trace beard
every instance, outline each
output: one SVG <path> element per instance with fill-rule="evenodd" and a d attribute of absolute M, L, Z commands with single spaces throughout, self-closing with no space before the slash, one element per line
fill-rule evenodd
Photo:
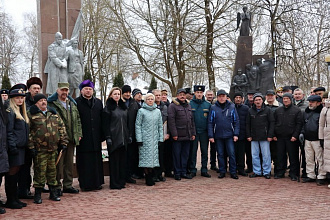
<path fill-rule="evenodd" d="M 318 107 L 317 106 L 311 107 L 310 105 L 309 108 L 310 110 L 314 110 Z"/>

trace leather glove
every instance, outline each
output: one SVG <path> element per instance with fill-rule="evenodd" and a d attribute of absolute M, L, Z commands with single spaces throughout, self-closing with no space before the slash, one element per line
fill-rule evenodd
<path fill-rule="evenodd" d="M 320 139 L 320 145 L 324 150 L 324 139 Z"/>
<path fill-rule="evenodd" d="M 128 144 L 131 144 L 132 142 L 132 137 L 129 137 L 128 140 Z"/>
<path fill-rule="evenodd" d="M 304 142 L 304 135 L 302 134 L 299 135 L 299 140 L 302 145 Z"/>
<path fill-rule="evenodd" d="M 143 142 L 137 142 L 137 146 L 139 147 L 143 146 Z"/>
<path fill-rule="evenodd" d="M 35 148 L 31 149 L 30 148 L 29 152 L 31 156 L 31 157 L 35 158 L 33 157 L 37 156 L 38 152 Z"/>
<path fill-rule="evenodd" d="M 8 154 L 11 155 L 17 155 L 19 152 L 17 148 L 18 147 L 9 147 L 8 150 Z"/>

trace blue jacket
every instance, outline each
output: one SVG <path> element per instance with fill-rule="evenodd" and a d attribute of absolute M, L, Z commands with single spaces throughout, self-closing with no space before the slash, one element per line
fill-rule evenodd
<path fill-rule="evenodd" d="M 239 118 L 236 110 L 235 105 L 227 100 L 224 109 L 220 108 L 220 104 L 218 101 L 213 105 L 211 106 L 210 113 L 208 119 L 208 134 L 209 138 L 219 139 L 230 138 L 234 136 L 239 136 L 240 126 Z"/>
<path fill-rule="evenodd" d="M 201 133 L 207 132 L 208 117 L 211 104 L 207 101 L 206 101 L 204 96 L 203 95 L 202 99 L 196 99 L 195 95 L 190 102 L 190 103 L 192 110 L 193 113 L 196 130 L 196 133 L 200 134 Z"/>
<path fill-rule="evenodd" d="M 249 107 L 246 105 L 242 104 L 240 105 L 235 105 L 235 107 L 239 117 L 240 126 L 239 139 L 240 140 L 245 140 L 246 136 L 246 119 L 249 111 Z"/>

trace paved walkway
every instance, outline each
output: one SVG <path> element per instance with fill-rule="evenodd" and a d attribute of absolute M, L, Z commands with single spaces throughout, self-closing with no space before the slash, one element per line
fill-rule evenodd
<path fill-rule="evenodd" d="M 301 183 L 293 182 L 288 178 L 277 180 L 273 179 L 240 177 L 240 180 L 233 180 L 228 175 L 223 179 L 218 179 L 216 172 L 210 171 L 212 178 L 205 178 L 198 175 L 192 180 L 186 180 L 176 181 L 172 178 L 163 183 L 158 183 L 154 186 L 148 188 L 141 179 L 135 184 L 127 184 L 127 189 L 117 190 L 109 190 L 109 177 L 105 177 L 106 183 L 101 191 L 81 192 L 75 195 L 65 194 L 61 197 L 62 201 L 58 202 L 49 201 L 48 194 L 42 194 L 43 201 L 41 205 L 34 204 L 32 200 L 25 200 L 29 205 L 25 208 L 18 210 L 6 209 L 7 213 L 0 216 L 0 219 L 330 219 L 330 190 L 325 186 L 318 186 L 314 183 Z M 78 187 L 78 182 L 75 178 L 73 186 Z M 5 194 L 2 186 L 1 195 Z"/>

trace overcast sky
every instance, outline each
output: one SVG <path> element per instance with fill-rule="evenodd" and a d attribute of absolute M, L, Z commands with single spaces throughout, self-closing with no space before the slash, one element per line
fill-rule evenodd
<path fill-rule="evenodd" d="M 4 9 L 8 14 L 12 16 L 13 20 L 18 28 L 23 28 L 23 21 L 24 23 L 23 15 L 24 13 L 31 12 L 37 13 L 37 0 L 0 0 L 0 1 L 2 4 Z"/>

